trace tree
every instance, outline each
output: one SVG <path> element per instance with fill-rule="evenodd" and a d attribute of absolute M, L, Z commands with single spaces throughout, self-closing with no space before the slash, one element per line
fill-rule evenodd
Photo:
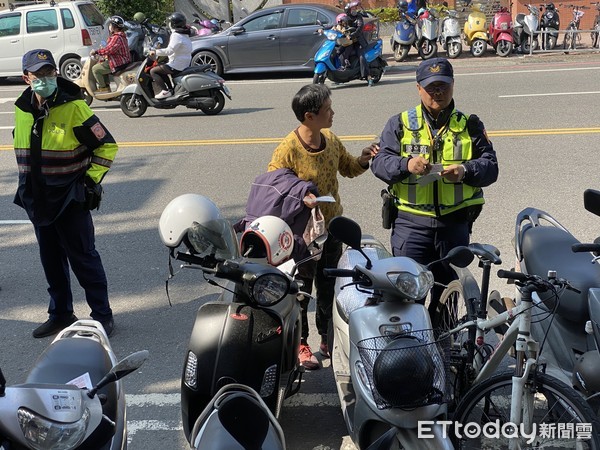
<path fill-rule="evenodd" d="M 118 15 L 127 20 L 131 20 L 136 12 L 142 12 L 152 22 L 163 23 L 168 15 L 174 11 L 174 0 L 154 0 L 150 1 L 146 0 L 97 0 L 96 4 L 102 13 L 106 16 Z"/>

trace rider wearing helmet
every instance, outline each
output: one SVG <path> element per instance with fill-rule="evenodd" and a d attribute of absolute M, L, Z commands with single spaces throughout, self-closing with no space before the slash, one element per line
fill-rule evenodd
<path fill-rule="evenodd" d="M 353 41 L 350 37 L 351 33 L 351 28 L 349 24 L 350 20 L 346 13 L 341 13 L 336 16 L 336 25 L 333 29 L 343 34 L 345 39 L 338 40 L 338 46 L 337 44 L 336 54 L 339 60 L 340 70 L 344 70 L 351 66 L 350 59 L 351 55 L 354 53 L 353 48 Z"/>
<path fill-rule="evenodd" d="M 190 253 L 202 256 L 210 256 L 222 259 L 232 258 L 238 256 L 237 241 L 233 230 L 228 221 L 224 219 L 219 209 L 210 199 L 198 194 L 184 194 L 172 200 L 164 209 L 159 220 L 159 233 L 162 241 L 170 250 L 173 256 L 176 249 L 183 243 Z"/>
<path fill-rule="evenodd" d="M 240 241 L 240 251 L 243 257 L 266 259 L 270 265 L 277 266 L 283 263 L 289 259 L 292 253 L 294 244 L 294 237 L 291 228 L 281 218 L 274 216 L 263 216 L 254 220 L 244 232 Z"/>
<path fill-rule="evenodd" d="M 97 50 L 92 50 L 91 56 L 98 55 L 103 56 L 103 61 L 96 64 L 92 67 L 92 71 L 97 83 L 97 88 L 96 92 L 100 93 L 105 92 L 110 92 L 109 74 L 117 72 L 127 66 L 131 61 L 131 56 L 128 45 L 126 36 L 124 31 L 125 27 L 125 23 L 122 17 L 118 16 L 111 16 L 108 20 L 108 27 L 110 35 L 106 46 Z"/>
<path fill-rule="evenodd" d="M 359 57 L 361 79 L 367 80 L 369 86 L 372 86 L 374 83 L 370 74 L 368 64 L 366 60 L 365 54 L 368 44 L 363 32 L 364 24 L 364 20 L 362 14 L 357 10 L 360 5 L 360 0 L 355 0 L 345 5 L 344 10 L 349 20 L 349 24 L 353 29 L 350 37 L 354 42 L 352 46 L 353 50 Z"/>
<path fill-rule="evenodd" d="M 141 23 L 145 21 L 146 19 L 146 17 L 144 13 L 142 12 L 138 12 L 134 14 L 133 19 L 135 21 L 139 23 Z"/>
<path fill-rule="evenodd" d="M 168 46 L 164 49 L 154 49 L 149 52 L 150 57 L 159 56 L 168 56 L 168 62 L 152 68 L 150 72 L 153 80 L 162 91 L 154 96 L 157 99 L 163 99 L 172 95 L 172 87 L 169 75 L 175 77 L 182 71 L 190 66 L 191 61 L 192 45 L 190 36 L 193 32 L 191 28 L 187 26 L 185 16 L 179 12 L 175 12 L 169 16 L 167 20 L 171 33 Z"/>

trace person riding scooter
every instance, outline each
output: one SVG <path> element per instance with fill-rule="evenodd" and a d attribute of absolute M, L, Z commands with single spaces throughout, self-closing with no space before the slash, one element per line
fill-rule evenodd
<path fill-rule="evenodd" d="M 169 16 L 167 20 L 171 33 L 168 47 L 164 49 L 154 49 L 149 52 L 149 57 L 162 56 L 168 56 L 168 63 L 157 65 L 150 70 L 150 74 L 153 80 L 162 91 L 154 96 L 157 99 L 162 99 L 170 97 L 173 93 L 173 88 L 170 80 L 168 76 L 171 75 L 174 77 L 182 71 L 190 66 L 191 61 L 192 45 L 190 38 L 193 30 L 186 23 L 186 18 L 182 13 L 176 12 Z"/>
<path fill-rule="evenodd" d="M 126 36 L 124 32 L 125 27 L 125 23 L 122 17 L 118 16 L 110 16 L 108 25 L 110 36 L 105 47 L 96 50 L 92 50 L 90 54 L 92 56 L 98 55 L 104 57 L 104 61 L 95 65 L 92 69 L 93 74 L 97 82 L 97 88 L 96 92 L 110 92 L 109 74 L 114 73 L 126 67 L 131 61 L 131 57 Z"/>
<path fill-rule="evenodd" d="M 353 41 L 349 36 L 352 30 L 349 23 L 351 21 L 345 13 L 341 13 L 336 18 L 336 25 L 333 29 L 343 34 L 343 38 L 338 39 L 336 53 L 338 57 L 340 65 L 340 70 L 344 70 L 351 66 L 350 58 L 354 52 L 353 47 Z"/>
<path fill-rule="evenodd" d="M 353 49 L 359 57 L 361 79 L 367 80 L 369 86 L 372 86 L 374 83 L 369 73 L 369 65 L 366 59 L 365 55 L 368 45 L 368 43 L 363 33 L 364 21 L 362 14 L 357 9 L 360 5 L 360 0 L 355 0 L 345 6 L 344 11 L 349 20 L 349 25 L 355 29 L 350 35 L 350 38 L 355 41 L 353 44 Z"/>

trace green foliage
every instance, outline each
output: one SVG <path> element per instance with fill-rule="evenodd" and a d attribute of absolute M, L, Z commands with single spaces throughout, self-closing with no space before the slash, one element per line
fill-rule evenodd
<path fill-rule="evenodd" d="M 126 20 L 131 20 L 136 12 L 142 12 L 151 22 L 159 24 L 163 23 L 168 15 L 174 12 L 174 0 L 169 0 L 97 0 L 96 4 L 100 11 L 107 17 L 113 15 L 120 15 Z"/>
<path fill-rule="evenodd" d="M 399 20 L 398 9 L 394 7 L 388 7 L 384 8 L 380 8 L 372 9 L 367 10 L 379 18 L 381 22 L 395 22 Z"/>

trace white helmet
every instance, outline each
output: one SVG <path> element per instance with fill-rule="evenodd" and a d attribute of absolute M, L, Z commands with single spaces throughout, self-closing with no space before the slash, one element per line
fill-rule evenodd
<path fill-rule="evenodd" d="M 270 265 L 277 266 L 286 261 L 290 256 L 292 252 L 294 243 L 294 237 L 292 231 L 285 221 L 278 217 L 274 216 L 263 216 L 254 220 L 242 235 L 240 245 L 242 256 L 253 258 L 266 258 Z"/>
<path fill-rule="evenodd" d="M 237 241 L 233 229 L 227 220 L 223 218 L 219 209 L 210 199 L 198 194 L 184 194 L 172 200 L 162 212 L 159 223 L 159 231 L 162 241 L 166 246 L 174 249 L 183 242 L 188 246 L 189 250 L 198 254 L 213 255 L 223 258 L 230 258 L 238 255 L 237 250 Z"/>

